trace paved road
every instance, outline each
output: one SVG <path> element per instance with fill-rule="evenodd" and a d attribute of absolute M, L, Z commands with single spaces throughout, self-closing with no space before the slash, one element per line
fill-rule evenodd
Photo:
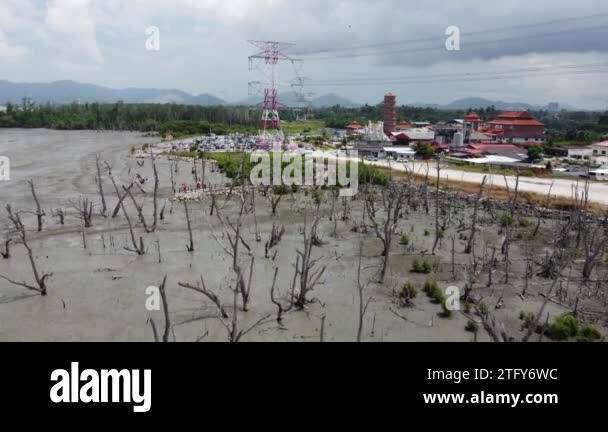
<path fill-rule="evenodd" d="M 552 196 L 565 197 L 572 197 L 574 188 L 583 186 L 585 184 L 581 181 L 564 179 L 550 179 L 530 177 L 520 177 L 519 186 L 519 191 L 533 192 L 546 195 L 553 184 L 551 191 Z M 440 176 L 442 179 L 462 181 L 475 184 L 479 184 L 483 181 L 484 174 L 461 171 L 453 168 L 441 169 Z M 591 182 L 589 186 L 589 200 L 599 204 L 608 205 L 608 182 Z M 411 170 L 418 174 L 426 175 L 427 165 L 425 162 L 412 162 L 405 164 L 399 164 L 394 162 L 390 164 L 393 169 L 400 171 Z M 505 181 L 503 175 L 493 174 L 488 176 L 488 185 L 492 185 L 505 187 Z M 436 168 L 432 162 L 429 165 L 431 177 L 436 177 L 437 173 Z M 388 167 L 388 162 L 381 161 L 379 162 L 365 162 L 377 166 Z M 515 177 L 508 176 L 509 187 L 515 187 Z"/>

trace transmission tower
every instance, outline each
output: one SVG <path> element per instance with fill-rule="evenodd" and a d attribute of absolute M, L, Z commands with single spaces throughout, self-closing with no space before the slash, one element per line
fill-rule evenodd
<path fill-rule="evenodd" d="M 292 81 L 291 86 L 295 93 L 296 94 L 297 110 L 295 110 L 297 115 L 297 120 L 307 120 L 309 115 L 311 114 L 313 101 L 314 93 L 305 91 L 306 83 L 311 81 L 311 79 L 307 77 L 302 77 L 298 76 Z M 299 113 L 303 112 L 303 116 Z"/>
<path fill-rule="evenodd" d="M 277 80 L 277 65 L 282 61 L 291 62 L 294 66 L 299 60 L 291 58 L 282 51 L 293 46 L 292 44 L 270 41 L 249 41 L 252 45 L 261 50 L 261 51 L 249 57 L 249 65 L 250 71 L 260 68 L 260 62 L 268 73 L 265 73 L 267 80 L 266 86 L 264 90 L 264 99 L 262 103 L 261 133 L 259 147 L 282 147 L 284 140 L 284 136 L 281 130 L 281 123 L 279 113 L 280 104 L 278 99 Z"/>

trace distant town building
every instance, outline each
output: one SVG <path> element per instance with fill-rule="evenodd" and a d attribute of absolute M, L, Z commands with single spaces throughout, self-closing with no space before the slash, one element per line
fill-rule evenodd
<path fill-rule="evenodd" d="M 547 110 L 552 113 L 556 113 L 560 111 L 560 107 L 559 103 L 555 102 L 552 102 L 547 105 Z"/>
<path fill-rule="evenodd" d="M 472 134 L 478 131 L 481 123 L 481 118 L 475 113 L 469 113 L 463 120 L 463 126 L 464 142 L 467 144 L 473 141 L 472 138 Z"/>
<path fill-rule="evenodd" d="M 357 122 L 355 121 L 354 121 L 346 127 L 347 133 L 347 135 L 351 136 L 356 134 L 360 132 L 363 128 L 363 126 Z"/>
<path fill-rule="evenodd" d="M 398 124 L 397 124 L 395 128 L 395 132 L 404 131 L 412 128 L 412 126 L 410 123 L 406 122 L 402 122 Z"/>
<path fill-rule="evenodd" d="M 485 128 L 480 129 L 480 131 L 494 137 L 497 142 L 510 143 L 534 142 L 541 143 L 545 141 L 545 126 L 526 111 L 508 111 L 501 114 L 494 120 L 488 123 Z"/>
<path fill-rule="evenodd" d="M 397 132 L 393 132 L 391 135 L 395 141 L 399 144 L 410 145 L 420 142 L 433 142 L 435 139 L 435 131 L 427 128 L 411 128 L 406 130 Z"/>
<path fill-rule="evenodd" d="M 608 165 L 608 141 L 605 141 L 593 144 L 590 146 L 592 153 L 591 157 L 594 162 L 598 164 L 604 165 Z"/>

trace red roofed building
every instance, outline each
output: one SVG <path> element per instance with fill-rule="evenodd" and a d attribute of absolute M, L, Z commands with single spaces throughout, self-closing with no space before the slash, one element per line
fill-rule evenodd
<path fill-rule="evenodd" d="M 347 133 L 348 135 L 352 135 L 359 132 L 363 129 L 363 126 L 358 123 L 359 122 L 354 121 L 346 127 Z"/>
<path fill-rule="evenodd" d="M 488 123 L 486 128 L 481 131 L 496 137 L 497 140 L 506 143 L 536 142 L 541 143 L 545 141 L 545 126 L 526 111 L 508 111 L 501 114 L 494 120 Z"/>
<path fill-rule="evenodd" d="M 407 122 L 401 122 L 396 125 L 395 130 L 397 132 L 404 131 L 412 128 L 411 124 Z"/>
<path fill-rule="evenodd" d="M 515 145 L 507 144 L 497 144 L 485 143 L 483 144 L 470 144 L 464 148 L 464 152 L 468 155 L 474 157 L 478 157 L 486 155 L 495 155 L 511 157 L 518 159 L 522 159 L 526 152 L 524 149 Z"/>

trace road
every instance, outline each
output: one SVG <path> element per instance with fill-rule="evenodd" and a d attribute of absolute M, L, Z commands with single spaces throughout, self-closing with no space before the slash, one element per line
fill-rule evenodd
<path fill-rule="evenodd" d="M 549 179 L 533 177 L 520 177 L 519 186 L 519 191 L 531 192 L 545 195 L 551 190 L 551 196 L 573 198 L 573 191 L 578 185 L 580 189 L 585 184 L 581 181 L 564 179 Z M 474 184 L 481 184 L 483 178 L 486 174 L 463 171 L 451 168 L 442 168 L 440 172 L 440 178 L 447 180 L 452 180 L 461 181 Z M 589 201 L 604 205 L 608 205 L 608 182 L 604 183 L 598 182 L 590 182 L 589 187 Z M 425 175 L 427 170 L 427 166 L 426 162 L 410 162 L 406 164 L 400 163 L 392 162 L 390 167 L 394 170 L 406 172 L 406 169 L 412 171 L 417 174 Z M 503 175 L 497 174 L 487 174 L 488 178 L 487 184 L 501 187 L 505 187 L 505 181 Z M 435 164 L 432 162 L 428 164 L 430 177 L 436 178 L 437 173 Z M 367 164 L 388 168 L 389 163 L 385 161 L 373 162 L 366 161 Z M 516 180 L 514 176 L 507 176 L 507 180 L 510 188 L 514 188 Z"/>

